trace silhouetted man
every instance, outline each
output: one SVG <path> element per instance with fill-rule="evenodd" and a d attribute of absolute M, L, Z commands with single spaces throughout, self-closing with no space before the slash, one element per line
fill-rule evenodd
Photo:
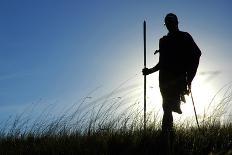
<path fill-rule="evenodd" d="M 199 59 L 201 55 L 201 52 L 189 33 L 180 31 L 178 27 L 178 20 L 176 15 L 172 13 L 168 13 L 165 18 L 165 25 L 168 30 L 169 31 L 167 35 L 162 37 L 159 41 L 159 61 L 157 65 L 150 69 L 146 68 L 143 69 L 143 74 L 146 75 L 153 73 L 159 70 L 159 82 L 160 90 L 163 100 L 163 111 L 164 111 L 162 123 L 162 131 L 168 133 L 172 132 L 173 124 L 173 119 L 172 112 L 177 112 L 175 113 L 181 114 L 182 112 L 180 108 L 180 102 L 185 100 L 184 95 L 188 93 L 188 88 L 191 88 L 191 83 L 196 73 L 199 62 Z"/>

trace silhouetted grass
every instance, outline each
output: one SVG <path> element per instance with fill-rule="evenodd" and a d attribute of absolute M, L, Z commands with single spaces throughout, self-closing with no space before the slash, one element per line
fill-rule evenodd
<path fill-rule="evenodd" d="M 60 117 L 54 117 L 50 115 L 53 106 L 47 107 L 35 118 L 32 119 L 25 111 L 11 118 L 1 125 L 0 134 L 0 154 L 6 155 L 11 154 L 42 154 L 48 154 L 52 155 L 63 154 L 81 154 L 106 155 L 111 154 L 115 155 L 122 154 L 163 154 L 164 146 L 160 126 L 161 122 L 159 117 L 152 118 L 153 114 L 149 113 L 147 122 L 148 126 L 145 133 L 143 127 L 142 109 L 138 106 L 139 102 L 135 102 L 131 104 L 125 104 L 130 98 L 132 91 L 128 91 L 125 96 L 116 97 L 112 98 L 113 94 L 120 91 L 120 87 L 114 90 L 110 93 L 102 98 L 94 101 L 88 101 L 95 90 L 79 101 L 61 112 Z M 217 105 L 213 109 L 210 113 L 205 112 L 204 116 L 200 119 L 200 131 L 195 125 L 195 120 L 187 120 L 183 123 L 179 123 L 175 125 L 175 132 L 173 146 L 172 150 L 174 154 L 194 155 L 197 154 L 232 154 L 232 126 L 231 122 L 221 123 L 221 117 L 228 113 L 228 109 L 231 105 L 232 98 L 231 83 L 224 87 L 218 93 L 225 89 L 224 95 Z M 213 99 L 209 106 L 212 106 Z"/>

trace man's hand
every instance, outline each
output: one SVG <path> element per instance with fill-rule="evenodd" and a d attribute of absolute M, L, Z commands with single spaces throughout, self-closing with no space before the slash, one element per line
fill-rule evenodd
<path fill-rule="evenodd" d="M 150 69 L 146 68 L 145 67 L 142 71 L 143 75 L 149 75 L 150 73 Z"/>
<path fill-rule="evenodd" d="M 189 81 L 187 77 L 187 83 L 188 89 L 191 89 L 191 82 L 190 79 Z"/>
<path fill-rule="evenodd" d="M 188 88 L 191 89 L 191 82 L 188 82 Z"/>
<path fill-rule="evenodd" d="M 186 92 L 183 92 L 187 95 L 189 95 L 191 91 L 191 82 L 187 82 L 187 88 Z"/>

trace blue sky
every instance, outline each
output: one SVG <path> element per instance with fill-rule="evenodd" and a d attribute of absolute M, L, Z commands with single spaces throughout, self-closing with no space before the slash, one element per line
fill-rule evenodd
<path fill-rule="evenodd" d="M 198 0 L 194 1 L 184 1 L 176 0 L 172 1 L 164 0 L 151 1 L 125 0 L 101 0 L 97 1 L 91 0 L 40 0 L 36 1 L 26 0 L 1 0 L 0 6 L 0 110 L 2 118 L 31 103 L 36 102 L 41 99 L 45 102 L 59 101 L 64 104 L 77 100 L 85 95 L 90 91 L 99 86 L 103 86 L 106 92 L 116 87 L 123 81 L 135 75 L 138 75 L 138 81 L 142 83 L 142 75 L 140 75 L 143 64 L 142 22 L 145 18 L 147 22 L 147 30 L 148 66 L 151 67 L 157 63 L 157 57 L 153 57 L 153 51 L 158 48 L 158 39 L 167 33 L 166 29 L 163 25 L 163 19 L 166 14 L 170 12 L 176 13 L 179 18 L 181 30 L 189 32 L 199 46 L 203 53 L 199 70 L 199 72 L 220 71 L 220 74 L 209 81 L 209 85 L 213 85 L 215 90 L 232 80 L 231 69 L 232 46 L 231 42 L 232 38 L 231 1 L 229 0 L 214 1 L 210 0 L 202 1 Z"/>

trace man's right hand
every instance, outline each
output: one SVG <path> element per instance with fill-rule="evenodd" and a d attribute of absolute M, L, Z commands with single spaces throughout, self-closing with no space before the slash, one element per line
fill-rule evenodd
<path fill-rule="evenodd" d="M 150 69 L 146 68 L 145 67 L 142 71 L 143 75 L 149 75 L 150 73 Z"/>

